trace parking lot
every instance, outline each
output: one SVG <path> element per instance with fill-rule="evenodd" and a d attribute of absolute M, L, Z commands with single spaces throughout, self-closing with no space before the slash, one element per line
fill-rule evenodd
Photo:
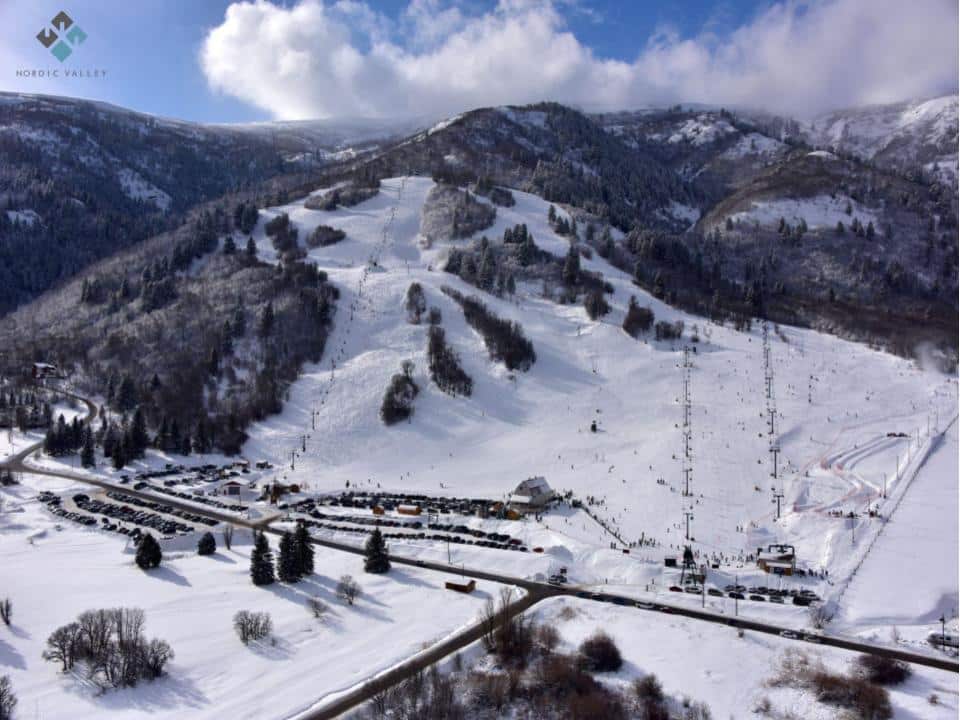
<path fill-rule="evenodd" d="M 56 516 L 89 527 L 98 527 L 104 531 L 113 532 L 136 539 L 148 530 L 164 537 L 194 533 L 198 527 L 216 525 L 217 521 L 158 502 L 145 500 L 116 491 L 94 491 L 63 496 L 44 491 L 38 494 L 38 499 Z"/>
<path fill-rule="evenodd" d="M 351 492 L 340 496 L 305 500 L 291 504 L 281 504 L 279 508 L 288 511 L 292 518 L 303 522 L 308 527 L 346 533 L 365 534 L 378 526 L 381 530 L 394 529 L 398 532 L 385 531 L 384 536 L 389 539 L 418 540 L 451 543 L 518 552 L 530 551 L 520 540 L 505 533 L 489 532 L 467 526 L 451 517 L 454 513 L 468 517 L 475 517 L 478 507 L 489 507 L 490 501 L 482 499 L 434 498 L 426 496 L 408 496 L 381 494 L 356 495 Z M 404 515 L 386 513 L 395 512 L 400 508 L 409 508 L 412 513 L 419 510 L 420 514 Z M 369 515 L 339 510 L 368 509 Z M 383 510 L 383 514 L 374 514 L 374 507 Z"/>

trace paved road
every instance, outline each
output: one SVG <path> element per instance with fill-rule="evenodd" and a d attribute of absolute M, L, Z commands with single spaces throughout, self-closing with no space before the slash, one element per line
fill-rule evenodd
<path fill-rule="evenodd" d="M 15 472 L 25 472 L 24 466 L 25 459 L 44 445 L 42 440 L 28 446 L 4 461 L 0 462 L 0 469 L 5 469 Z M 92 401 L 68 391 L 62 390 L 55 388 L 46 388 L 49 390 L 74 399 L 84 403 L 87 407 L 87 413 L 83 420 L 89 424 L 96 418 L 98 411 L 97 407 Z M 32 470 L 26 470 L 28 472 L 32 472 Z"/>
<path fill-rule="evenodd" d="M 594 601 L 614 603 L 641 611 L 666 613 L 780 636 L 800 642 L 821 644 L 857 652 L 884 656 L 953 672 L 960 671 L 957 661 L 943 656 L 908 651 L 835 635 L 809 633 L 774 624 L 720 614 L 687 605 L 655 601 L 649 602 L 611 593 L 592 591 L 576 587 L 557 586 L 479 569 L 421 560 L 390 554 L 392 563 L 424 568 L 451 575 L 467 577 L 520 587 L 528 592 L 525 596 L 511 605 L 511 614 L 522 612 L 545 598 L 563 595 L 575 596 Z M 379 691 L 403 680 L 420 670 L 475 641 L 482 636 L 482 628 L 478 625 L 468 628 L 397 666 L 370 682 L 349 691 L 332 702 L 301 716 L 306 720 L 330 718 L 354 708 L 373 697 Z M 200 505 L 182 502 L 169 496 L 133 490 L 128 487 L 74 472 L 36 468 L 26 463 L 27 458 L 41 446 L 42 442 L 27 448 L 0 465 L 13 471 L 68 479 L 166 504 L 220 521 L 277 535 L 283 531 L 268 526 L 269 518 L 253 522 Z M 312 538 L 313 544 L 362 556 L 364 550 L 360 546 L 319 538 Z M 96 416 L 96 406 L 89 400 L 64 392 L 88 405 L 90 420 Z"/>
<path fill-rule="evenodd" d="M 379 693 L 400 683 L 410 677 L 483 637 L 485 629 L 483 623 L 477 623 L 455 635 L 442 641 L 363 684 L 355 687 L 330 702 L 323 704 L 319 707 L 294 716 L 298 720 L 329 720 L 352 710 L 375 697 Z M 507 618 L 512 618 L 525 611 L 545 597 L 535 590 L 512 602 L 508 607 Z"/>

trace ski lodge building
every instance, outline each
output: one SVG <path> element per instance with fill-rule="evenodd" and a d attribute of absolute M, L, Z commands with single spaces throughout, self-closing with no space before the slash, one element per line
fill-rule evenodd
<path fill-rule="evenodd" d="M 536 513 L 544 509 L 554 498 L 555 494 L 542 476 L 535 476 L 525 480 L 518 485 L 508 499 L 508 508 L 521 513 Z"/>
<path fill-rule="evenodd" d="M 795 549 L 792 545 L 772 544 L 765 551 L 761 548 L 757 548 L 757 567 L 767 573 L 779 575 L 792 576 L 796 568 Z"/>

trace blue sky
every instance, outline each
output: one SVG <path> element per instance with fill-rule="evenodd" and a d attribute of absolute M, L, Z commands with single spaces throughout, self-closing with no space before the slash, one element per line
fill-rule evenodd
<path fill-rule="evenodd" d="M 286 0 L 234 3 L 227 0 L 7 0 L 0 5 L 0 89 L 90 97 L 152 113 L 193 120 L 226 122 L 368 115 L 447 114 L 473 106 L 552 99 L 592 107 L 618 108 L 679 101 L 758 106 L 791 113 L 956 91 L 956 4 L 938 0 L 809 0 L 704 0 L 615 2 L 595 0 L 470 0 L 456 4 L 442 0 Z M 33 36 L 62 9 L 87 33 L 87 41 L 61 65 Z M 106 78 L 17 78 L 16 69 L 106 70 Z"/>

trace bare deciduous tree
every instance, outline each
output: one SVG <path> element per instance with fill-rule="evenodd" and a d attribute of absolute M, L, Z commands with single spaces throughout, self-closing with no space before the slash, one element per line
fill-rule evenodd
<path fill-rule="evenodd" d="M 352 606 L 361 593 L 361 589 L 358 583 L 349 575 L 345 575 L 340 578 L 336 588 L 336 594 L 338 598 Z"/>
<path fill-rule="evenodd" d="M 272 620 L 269 613 L 261 612 L 253 612 L 241 610 L 234 615 L 233 624 L 236 631 L 243 644 L 247 645 L 252 641 L 260 640 L 267 637 L 272 631 Z"/>

